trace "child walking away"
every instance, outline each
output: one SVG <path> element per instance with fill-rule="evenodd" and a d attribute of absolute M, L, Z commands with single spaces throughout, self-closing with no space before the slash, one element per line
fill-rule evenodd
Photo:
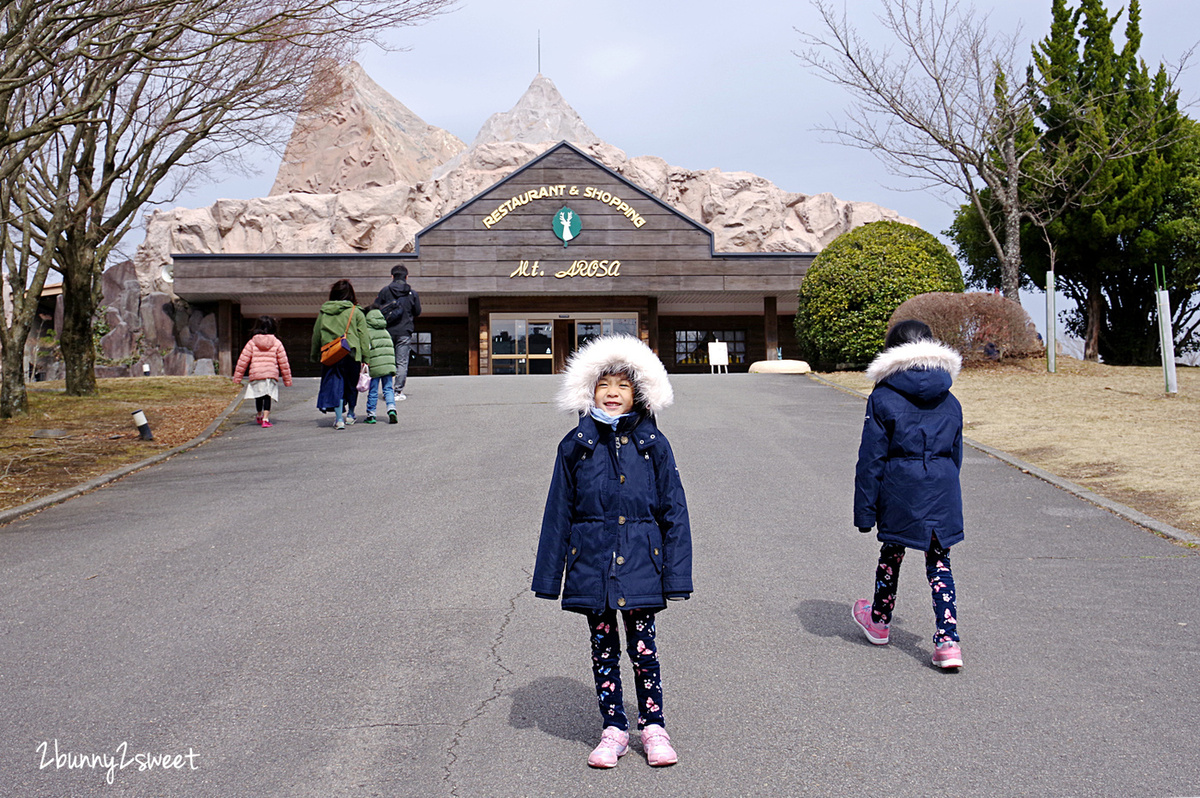
<path fill-rule="evenodd" d="M 272 401 L 278 402 L 278 386 L 281 379 L 286 387 L 292 386 L 292 376 L 286 352 L 282 343 L 275 335 L 278 329 L 277 321 L 271 316 L 260 316 L 252 332 L 252 336 L 243 349 L 237 363 L 233 379 L 235 383 L 240 384 L 244 375 L 248 375 L 247 398 L 254 397 L 256 405 L 256 421 L 263 429 L 272 427 L 269 417 Z"/>
<path fill-rule="evenodd" d="M 543 518 L 532 586 L 537 597 L 555 600 L 561 591 L 563 609 L 586 615 L 590 635 L 593 673 L 603 725 L 602 738 L 587 760 L 592 767 L 611 768 L 628 749 L 629 730 L 623 702 L 618 621 L 624 627 L 626 648 L 633 667 L 643 749 L 651 766 L 673 765 L 678 759 L 665 728 L 661 675 L 656 642 L 656 615 L 671 600 L 688 599 L 692 591 L 690 526 L 684 492 L 670 445 L 656 425 L 655 415 L 674 401 L 663 363 L 639 339 L 629 336 L 604 336 L 591 341 L 571 358 L 556 402 L 560 409 L 580 412 L 579 424 L 560 442 Z"/>
<path fill-rule="evenodd" d="M 857 600 L 852 616 L 872 644 L 883 645 L 889 641 L 889 626 L 894 606 L 901 564 L 907 547 L 925 552 L 926 573 L 931 587 L 935 621 L 933 664 L 941 668 L 959 668 L 963 663 L 958 634 L 955 588 L 949 554 L 950 547 L 964 538 L 960 477 L 962 458 L 962 407 L 949 390 L 962 365 L 960 355 L 934 339 L 930 328 L 920 321 L 910 320 L 897 323 L 886 336 L 885 349 L 870 365 L 866 374 L 876 384 L 867 404 L 855 478 L 854 524 L 864 534 L 876 526 L 882 546 L 877 569 L 873 601 Z"/>
<path fill-rule="evenodd" d="M 377 305 L 372 305 L 365 316 L 369 340 L 369 348 L 367 362 L 371 379 L 366 408 L 367 412 L 365 423 L 376 424 L 375 413 L 381 388 L 387 411 L 389 424 L 398 424 L 394 386 L 394 377 L 397 371 L 392 339 L 387 329 L 387 321 Z"/>

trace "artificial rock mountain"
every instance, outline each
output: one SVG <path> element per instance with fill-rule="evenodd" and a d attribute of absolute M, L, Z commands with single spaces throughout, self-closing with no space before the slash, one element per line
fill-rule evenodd
<path fill-rule="evenodd" d="M 170 291 L 162 275 L 170 272 L 170 253 L 395 253 L 411 246 L 416 233 L 562 140 L 568 140 L 610 169 L 714 231 L 716 251 L 818 251 L 843 232 L 882 218 L 916 224 L 875 203 L 843 201 L 826 192 L 812 195 L 783 191 L 766 179 L 746 172 L 696 171 L 676 167 L 655 156 L 628 157 L 623 151 L 599 140 L 546 77 L 538 75 L 512 110 L 489 117 L 469 149 L 447 132 L 428 125 L 370 80 L 356 63 L 346 69 L 343 89 L 336 104 L 298 121 L 270 197 L 219 201 L 206 208 L 159 211 L 147 218 L 147 235 L 134 260 L 142 291 Z"/>
<path fill-rule="evenodd" d="M 367 76 L 358 63 L 352 63 L 343 70 L 334 100 L 298 117 L 271 191 L 272 196 L 295 192 L 313 194 L 338 193 L 401 183 L 414 184 L 429 178 L 433 169 L 464 150 L 467 146 L 451 133 L 426 123 Z"/>

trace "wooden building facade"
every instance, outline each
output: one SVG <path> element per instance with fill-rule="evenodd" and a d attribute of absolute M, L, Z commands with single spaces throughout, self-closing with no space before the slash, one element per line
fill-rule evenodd
<path fill-rule="evenodd" d="M 752 361 L 796 356 L 792 328 L 797 290 L 814 253 L 714 253 L 712 232 L 564 141 L 418 233 L 412 252 L 388 254 L 173 255 L 176 294 L 196 305 L 216 304 L 221 322 L 221 372 L 245 340 L 257 315 L 277 316 L 297 374 L 313 374 L 319 369 L 306 362 L 313 320 L 333 280 L 351 279 L 363 304 L 388 282 L 391 266 L 403 262 L 424 309 L 417 321 L 410 374 L 544 374 L 560 372 L 569 354 L 593 336 L 609 332 L 637 334 L 658 352 L 669 371 L 708 371 L 707 342 L 727 341 L 732 371 L 745 370 Z"/>

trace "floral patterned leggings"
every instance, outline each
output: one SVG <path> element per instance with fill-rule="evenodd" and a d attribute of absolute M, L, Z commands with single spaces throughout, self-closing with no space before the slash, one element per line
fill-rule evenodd
<path fill-rule="evenodd" d="M 627 649 L 633 668 L 639 709 L 638 729 L 650 724 L 663 725 L 661 677 L 655 642 L 655 612 L 651 610 L 629 610 L 620 612 L 624 623 Z M 620 641 L 617 629 L 617 611 L 609 608 L 603 613 L 588 613 L 587 617 L 591 634 L 592 666 L 599 706 L 605 726 L 614 726 L 624 731 L 629 729 L 624 707 L 620 671 Z"/>
<path fill-rule="evenodd" d="M 949 640 L 958 642 L 956 596 L 948 549 L 941 547 L 936 538 L 932 538 L 930 550 L 925 553 L 926 572 L 932 592 L 932 600 L 936 623 L 936 629 L 933 639 L 934 645 Z M 895 603 L 900 568 L 906 550 L 903 545 L 883 542 L 876 574 L 875 590 L 872 611 L 872 621 L 889 625 Z"/>

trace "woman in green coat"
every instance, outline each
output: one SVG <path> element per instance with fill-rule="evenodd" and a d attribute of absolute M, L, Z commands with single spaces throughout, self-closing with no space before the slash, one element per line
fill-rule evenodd
<path fill-rule="evenodd" d="M 316 405 L 323 412 L 333 411 L 335 415 L 334 430 L 341 430 L 355 421 L 354 412 L 357 400 L 357 383 L 360 363 L 365 362 L 370 345 L 365 315 L 356 305 L 356 296 L 351 282 L 342 278 L 331 285 L 329 300 L 322 304 L 314 326 L 310 356 L 314 362 L 320 362 L 321 347 L 346 335 L 351 349 L 350 354 L 332 366 L 322 365 L 321 382 Z"/>

